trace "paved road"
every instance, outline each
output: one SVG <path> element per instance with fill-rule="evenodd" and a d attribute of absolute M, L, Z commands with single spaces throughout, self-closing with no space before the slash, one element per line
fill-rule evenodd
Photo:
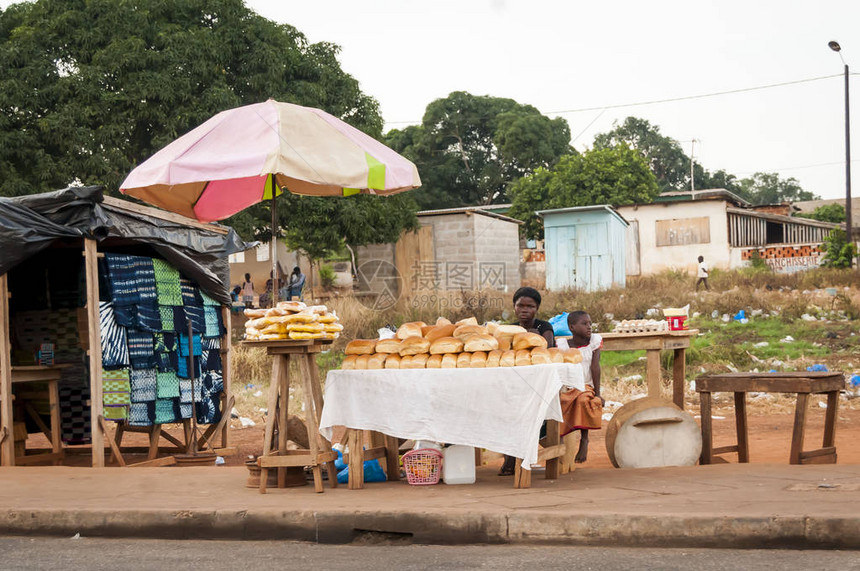
<path fill-rule="evenodd" d="M 679 549 L 577 547 L 469 546 L 426 546 L 375 544 L 373 538 L 360 545 L 331 546 L 292 542 L 186 541 L 150 540 L 43 538 L 0 538 L 0 568 L 7 570 L 29 569 L 100 570 L 226 569 L 240 571 L 280 567 L 286 569 L 426 569 L 435 571 L 452 569 L 534 569 L 638 569 L 720 571 L 732 569 L 779 570 L 801 569 L 830 570 L 860 570 L 860 552 L 834 551 Z"/>

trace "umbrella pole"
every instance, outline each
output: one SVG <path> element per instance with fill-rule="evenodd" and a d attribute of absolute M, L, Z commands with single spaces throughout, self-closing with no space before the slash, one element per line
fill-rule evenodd
<path fill-rule="evenodd" d="M 274 174 L 270 176 L 271 182 L 271 226 L 272 234 L 270 246 L 271 247 L 272 271 L 272 307 L 275 307 L 278 301 L 278 293 L 279 277 L 277 255 L 277 244 L 276 240 L 277 232 L 276 201 L 276 189 L 275 178 Z"/>
<path fill-rule="evenodd" d="M 193 349 L 193 333 L 192 322 L 189 318 L 187 321 L 188 331 L 188 352 L 189 370 L 191 381 L 192 394 L 191 435 L 192 439 L 190 453 L 195 456 L 198 454 L 198 437 L 197 424 L 195 384 L 195 373 Z"/>

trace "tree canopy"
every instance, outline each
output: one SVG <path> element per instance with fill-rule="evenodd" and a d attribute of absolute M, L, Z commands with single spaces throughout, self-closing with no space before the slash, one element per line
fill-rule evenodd
<path fill-rule="evenodd" d="M 551 169 L 539 168 L 536 172 L 517 181 L 511 188 L 513 202 L 509 215 L 525 222 L 520 231 L 528 238 L 543 238 L 543 221 L 534 213 L 540 210 L 601 204 L 620 205 L 651 202 L 659 192 L 656 178 L 640 153 L 622 144 L 610 148 L 589 150 L 580 155 L 566 155 Z"/>
<path fill-rule="evenodd" d="M 531 106 L 518 103 L 511 99 L 474 95 L 464 92 L 453 92 L 448 97 L 431 102 L 427 107 L 421 125 L 386 133 L 386 144 L 415 162 L 421 174 L 423 187 L 412 194 L 421 208 L 444 208 L 509 202 L 508 187 L 512 182 L 540 167 L 552 167 L 561 156 L 571 152 L 569 127 L 563 118 L 550 119 Z"/>
<path fill-rule="evenodd" d="M 222 110 L 271 98 L 324 109 L 376 138 L 381 138 L 382 121 L 376 100 L 361 92 L 357 81 L 342 70 L 337 59 L 339 48 L 331 43 L 310 43 L 295 27 L 274 23 L 249 10 L 241 0 L 138 0 L 130 3 L 111 0 L 39 0 L 0 11 L 0 195 L 13 196 L 53 190 L 72 183 L 101 184 L 113 193 L 131 169 L 171 141 Z M 386 205 L 384 198 L 374 202 L 334 199 L 325 207 L 339 213 L 328 220 L 350 220 L 349 209 L 366 213 L 378 206 L 384 211 L 410 202 L 402 199 Z M 241 214 L 236 222 L 248 235 L 251 229 L 265 227 L 267 209 L 259 207 Z M 283 219 L 288 228 L 307 225 L 296 215 Z M 349 230 L 334 228 L 337 233 L 348 237 Z"/>
<path fill-rule="evenodd" d="M 831 204 L 828 204 L 817 207 L 813 212 L 801 213 L 794 214 L 795 216 L 805 218 L 834 223 L 844 223 L 846 220 L 846 212 L 845 208 L 842 204 L 835 203 Z"/>
<path fill-rule="evenodd" d="M 819 198 L 812 193 L 803 190 L 798 181 L 792 177 L 783 179 L 776 173 L 757 172 L 752 177 L 743 179 L 739 181 L 740 188 L 737 192 L 741 197 L 755 205 L 812 200 Z"/>

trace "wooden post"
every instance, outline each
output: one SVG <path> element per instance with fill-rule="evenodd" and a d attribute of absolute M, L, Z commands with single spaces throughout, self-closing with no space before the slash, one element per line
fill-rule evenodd
<path fill-rule="evenodd" d="M 835 425 L 837 416 L 839 397 L 839 391 L 832 391 L 827 394 L 827 404 L 824 429 L 823 442 L 822 446 L 825 448 L 835 446 Z"/>
<path fill-rule="evenodd" d="M 87 302 L 86 306 L 87 310 L 89 342 L 90 392 L 90 401 L 92 448 L 92 466 L 97 467 L 105 467 L 104 434 L 98 420 L 103 414 L 102 358 L 101 351 L 99 305 L 99 294 L 97 256 L 97 245 L 95 240 L 85 237 L 84 242 Z"/>
<path fill-rule="evenodd" d="M 790 458 L 790 464 L 801 464 L 801 453 L 803 449 L 805 430 L 806 416 L 808 407 L 809 393 L 798 393 L 796 402 L 795 417 L 791 443 Z"/>
<path fill-rule="evenodd" d="M 648 396 L 655 397 L 661 397 L 662 393 L 661 380 L 660 349 L 648 349 L 646 352 L 646 373 Z"/>
<path fill-rule="evenodd" d="M 561 427 L 559 422 L 554 420 L 547 420 L 546 447 L 558 446 L 561 442 Z M 560 474 L 560 462 L 559 457 L 546 459 L 545 472 L 546 479 L 557 479 Z"/>
<path fill-rule="evenodd" d="M 0 278 L 0 432 L 6 436 L 0 443 L 0 458 L 3 466 L 15 466 L 12 395 L 11 362 L 11 349 L 9 325 L 9 315 L 8 274 L 3 274 Z"/>
<path fill-rule="evenodd" d="M 744 392 L 735 392 L 734 394 L 738 455 L 738 459 L 739 463 L 749 463 L 749 446 L 746 401 Z"/>
<path fill-rule="evenodd" d="M 700 397 L 702 441 L 702 450 L 700 458 L 700 464 L 712 464 L 713 448 L 712 431 L 711 404 L 711 392 L 700 392 Z"/>
<path fill-rule="evenodd" d="M 685 379 L 686 373 L 685 358 L 686 348 L 674 349 L 673 370 L 673 403 L 684 411 L 685 403 L 685 393 L 686 383 Z"/>
<path fill-rule="evenodd" d="M 232 389 L 231 366 L 232 332 L 231 317 L 232 319 L 231 307 L 226 305 L 221 308 L 223 321 L 226 331 L 221 341 L 221 347 L 222 375 L 224 391 L 224 401 L 225 407 L 229 410 L 222 410 L 222 416 L 226 415 L 228 420 L 231 416 Z M 227 448 L 231 446 L 230 431 L 230 425 L 229 420 L 224 424 L 221 434 L 221 440 L 222 448 Z"/>
<path fill-rule="evenodd" d="M 289 392 L 290 384 L 290 363 L 295 360 L 293 355 L 276 355 L 274 359 L 282 359 L 282 364 L 278 381 L 279 389 L 278 420 L 278 454 L 282 456 L 287 455 L 288 425 Z M 278 488 L 286 487 L 286 467 L 279 467 L 277 470 Z M 307 413 L 312 415 L 312 409 Z"/>

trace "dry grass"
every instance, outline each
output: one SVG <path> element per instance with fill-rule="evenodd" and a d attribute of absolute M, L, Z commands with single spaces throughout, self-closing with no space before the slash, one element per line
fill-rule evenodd
<path fill-rule="evenodd" d="M 789 327 L 807 327 L 799 318 L 804 313 L 848 319 L 847 326 L 860 334 L 857 321 L 860 316 L 860 271 L 822 270 L 786 275 L 750 270 L 727 272 L 713 271 L 710 292 L 694 292 L 695 278 L 683 273 L 667 272 L 651 276 L 627 278 L 627 287 L 598 292 L 567 291 L 545 292 L 539 317 L 546 319 L 564 311 L 584 309 L 590 313 L 598 331 L 612 330 L 612 320 L 640 318 L 653 308 L 691 306 L 690 313 L 709 317 L 712 313 L 733 315 L 739 310 L 773 312 Z M 355 338 L 376 338 L 378 328 L 414 321 L 434 322 L 441 315 L 453 321 L 473 315 L 481 322 L 493 319 L 512 320 L 512 293 L 466 291 L 443 297 L 426 296 L 408 300 L 402 299 L 394 306 L 383 311 L 370 309 L 353 296 L 335 297 L 327 304 L 338 313 L 346 334 L 334 343 L 330 351 L 319 356 L 317 361 L 322 379 L 330 369 L 339 367 L 346 342 Z M 262 349 L 249 349 L 237 344 L 233 352 L 233 385 L 239 412 L 258 422 L 263 419 L 272 361 Z M 746 350 L 718 341 L 716 346 L 695 347 L 688 352 L 688 380 L 704 372 L 726 372 L 725 363 L 733 362 L 744 370 L 750 370 L 755 366 Z M 621 365 L 604 365 L 603 394 L 609 401 L 628 402 L 646 391 L 644 380 L 623 380 L 634 375 L 645 376 L 645 362 L 635 360 Z M 766 413 L 790 413 L 793 409 L 793 398 L 781 395 L 763 395 L 750 398 L 750 409 Z M 832 369 L 845 363 L 845 359 L 835 356 L 829 360 L 816 356 L 805 359 L 801 356 L 791 363 L 797 369 L 816 362 L 828 362 Z M 300 388 L 294 385 L 290 409 L 293 414 L 301 412 Z M 687 391 L 687 402 L 695 411 L 698 407 L 698 398 L 694 391 Z M 663 362 L 665 380 L 670 376 L 671 362 Z M 842 404 L 850 408 L 860 407 L 860 398 Z M 823 288 L 838 288 L 835 296 Z M 842 353 L 850 355 L 853 349 L 847 348 Z M 851 366 L 860 366 L 859 358 Z"/>

